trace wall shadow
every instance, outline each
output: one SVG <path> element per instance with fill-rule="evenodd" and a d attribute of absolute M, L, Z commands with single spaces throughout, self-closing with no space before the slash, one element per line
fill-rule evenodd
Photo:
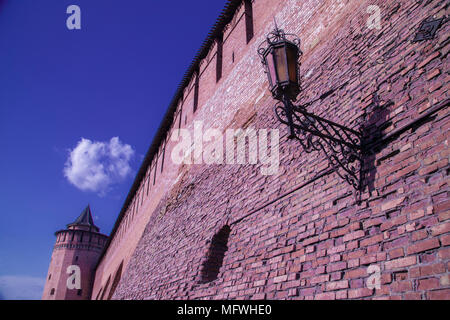
<path fill-rule="evenodd" d="M 384 102 L 381 100 L 377 93 L 374 93 L 371 104 L 366 108 L 361 128 L 362 138 L 361 145 L 363 149 L 362 166 L 361 170 L 363 187 L 363 192 L 367 186 L 367 188 L 370 193 L 375 190 L 375 181 L 377 170 L 376 155 L 384 149 L 386 145 L 378 142 L 383 138 L 383 131 L 393 123 L 388 121 L 390 112 L 389 107 L 395 103 L 389 100 Z"/>

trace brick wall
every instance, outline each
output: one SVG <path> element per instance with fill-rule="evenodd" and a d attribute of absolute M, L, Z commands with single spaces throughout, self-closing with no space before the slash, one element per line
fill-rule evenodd
<path fill-rule="evenodd" d="M 176 142 L 168 140 L 163 173 L 158 171 L 155 186 L 141 188 L 144 193 L 138 210 L 129 209 L 129 223 L 116 233 L 96 272 L 94 297 L 123 260 L 125 272 L 113 296 L 117 299 L 197 299 L 202 298 L 245 299 L 423 299 L 450 298 L 449 269 L 450 241 L 448 163 L 449 120 L 447 107 L 443 107 L 419 123 L 413 121 L 439 106 L 448 106 L 448 76 L 449 24 L 442 26 L 433 40 L 411 43 L 421 21 L 430 16 L 440 17 L 449 13 L 445 1 L 334 1 L 254 0 L 253 5 L 254 37 L 247 45 L 243 5 L 238 9 L 234 18 L 224 33 L 222 78 L 216 83 L 215 44 L 200 66 L 199 103 L 197 111 L 193 113 L 193 80 L 186 90 L 178 110 L 182 128 L 193 129 L 194 120 L 202 120 L 204 128 L 276 128 L 280 130 L 280 165 L 278 175 L 265 176 L 260 173 L 260 165 L 175 165 L 169 157 Z M 301 68 L 302 92 L 299 97 L 299 104 L 324 96 L 308 107 L 309 111 L 355 129 L 363 128 L 374 137 L 400 132 L 364 158 L 366 188 L 357 203 L 350 187 L 329 167 L 325 155 L 319 152 L 305 153 L 297 141 L 287 139 L 287 129 L 276 120 L 272 108 L 275 102 L 268 92 L 264 73 L 256 49 L 273 26 L 274 15 L 280 27 L 301 37 L 303 54 Z M 212 239 L 225 224 L 231 228 L 222 265 L 216 279 L 210 282 L 202 281 L 203 266 L 209 255 Z M 381 29 L 368 29 L 369 5 L 379 6 L 381 15 Z M 380 269 L 381 289 L 370 289 L 367 285 L 369 265 Z M 176 117 L 168 138 L 179 124 Z M 410 123 L 416 124 L 407 130 L 397 131 Z"/>

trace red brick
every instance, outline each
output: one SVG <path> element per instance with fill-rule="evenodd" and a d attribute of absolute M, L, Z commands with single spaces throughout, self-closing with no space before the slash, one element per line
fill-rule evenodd
<path fill-rule="evenodd" d="M 322 275 L 311 278 L 310 282 L 311 284 L 312 285 L 329 281 L 330 275 L 328 274 L 324 274 L 326 275 Z"/>
<path fill-rule="evenodd" d="M 407 292 L 409 293 L 405 293 L 405 299 L 408 300 L 422 300 L 422 294 L 417 292 Z"/>
<path fill-rule="evenodd" d="M 450 286 L 450 279 L 449 274 L 444 274 L 446 275 L 441 276 L 439 280 L 440 286 L 442 287 L 446 287 Z"/>
<path fill-rule="evenodd" d="M 278 283 L 287 281 L 287 277 L 289 276 L 286 275 L 282 275 L 284 276 L 279 276 L 274 278 L 273 281 L 274 283 Z"/>
<path fill-rule="evenodd" d="M 416 253 L 425 251 L 439 247 L 439 243 L 438 239 L 434 238 L 426 240 L 414 244 L 408 247 L 407 252 L 408 255 Z"/>
<path fill-rule="evenodd" d="M 294 289 L 290 289 L 288 292 L 288 296 L 290 297 L 297 296 L 299 295 L 299 291 L 298 288 L 292 288 Z"/>
<path fill-rule="evenodd" d="M 438 251 L 438 255 L 440 259 L 449 259 L 450 257 L 450 247 L 446 247 L 446 248 L 441 249 Z"/>
<path fill-rule="evenodd" d="M 411 237 L 412 241 L 416 241 L 425 239 L 428 235 L 428 234 L 427 230 L 419 230 L 419 231 L 412 233 L 412 235 Z"/>
<path fill-rule="evenodd" d="M 352 289 L 348 290 L 348 298 L 351 299 L 361 298 L 371 296 L 373 293 L 373 289 L 365 288 L 360 288 L 356 289 Z"/>
<path fill-rule="evenodd" d="M 427 295 L 428 296 L 430 300 L 450 300 L 450 289 L 444 289 L 440 290 L 437 290 L 428 292 Z"/>
<path fill-rule="evenodd" d="M 358 231 L 353 232 L 345 235 L 343 241 L 346 242 L 358 239 L 364 236 L 365 234 L 366 233 L 362 230 L 358 230 Z"/>
<path fill-rule="evenodd" d="M 450 212 L 448 212 L 450 209 L 450 200 L 446 200 L 448 201 L 444 201 L 437 204 L 434 208 L 437 214 L 438 213 L 443 212 L 447 212 L 447 214 L 450 214 Z"/>
<path fill-rule="evenodd" d="M 266 294 L 264 293 L 257 293 L 259 294 L 254 294 L 251 299 L 254 300 L 264 300 L 266 298 Z"/>
<path fill-rule="evenodd" d="M 348 295 L 347 294 L 347 290 L 339 290 L 341 291 L 337 291 L 336 294 L 336 299 L 347 299 Z"/>
<path fill-rule="evenodd" d="M 417 259 L 416 256 L 407 256 L 409 257 L 400 258 L 398 259 L 385 262 L 385 266 L 387 270 L 393 269 L 402 268 L 413 265 L 417 263 Z"/>
<path fill-rule="evenodd" d="M 382 231 L 386 231 L 384 230 L 390 229 L 395 226 L 403 224 L 407 222 L 407 218 L 406 215 L 404 215 L 402 216 L 396 217 L 389 220 L 382 224 L 380 228 L 381 230 Z"/>
<path fill-rule="evenodd" d="M 360 245 L 361 247 L 365 247 L 377 243 L 381 242 L 383 239 L 383 234 L 379 234 L 372 237 L 365 239 L 361 240 Z"/>
<path fill-rule="evenodd" d="M 337 262 L 339 263 L 334 263 L 327 266 L 327 272 L 332 272 L 345 269 L 347 267 L 347 263 L 345 262 Z"/>
<path fill-rule="evenodd" d="M 437 76 L 441 74 L 441 71 L 439 69 L 435 69 L 433 70 L 427 74 L 426 79 L 429 80 L 430 80 Z"/>
<path fill-rule="evenodd" d="M 440 221 L 444 221 L 450 219 L 450 211 L 444 211 L 446 212 L 441 212 L 438 214 L 439 220 Z"/>
<path fill-rule="evenodd" d="M 367 272 L 367 268 L 360 268 L 358 269 L 347 271 L 344 278 L 347 279 L 351 279 L 364 277 L 368 275 Z"/>
<path fill-rule="evenodd" d="M 409 273 L 411 278 L 416 278 L 420 277 L 420 267 L 414 267 L 409 269 Z"/>
<path fill-rule="evenodd" d="M 343 281 L 329 282 L 326 285 L 326 290 L 329 291 L 342 289 L 346 289 L 350 287 L 349 286 L 348 280 L 341 280 Z"/>
<path fill-rule="evenodd" d="M 392 281 L 392 275 L 390 274 L 382 274 L 381 277 L 381 284 L 385 284 L 393 282 Z"/>
<path fill-rule="evenodd" d="M 314 299 L 317 300 L 334 300 L 335 298 L 335 293 L 333 292 L 324 292 L 326 293 L 321 293 L 316 295 Z"/>
<path fill-rule="evenodd" d="M 450 232 L 450 222 L 446 222 L 448 223 L 443 223 L 432 228 L 432 235 L 435 236 L 445 233 L 446 233 Z"/>
<path fill-rule="evenodd" d="M 433 289 L 439 288 L 439 279 L 435 278 L 431 278 L 427 279 L 420 279 L 419 281 L 418 290 L 423 291 L 427 291 Z"/>
<path fill-rule="evenodd" d="M 445 235 L 441 236 L 440 240 L 442 245 L 445 246 L 449 246 L 450 244 L 450 233 L 449 235 Z"/>
<path fill-rule="evenodd" d="M 405 199 L 405 197 L 399 197 L 401 198 L 394 199 L 382 204 L 381 209 L 382 211 L 386 211 L 395 207 L 401 204 Z"/>
<path fill-rule="evenodd" d="M 394 249 L 390 251 L 389 252 L 389 258 L 392 259 L 393 259 L 404 256 L 404 252 L 403 248 L 398 248 Z"/>
<path fill-rule="evenodd" d="M 391 288 L 393 292 L 403 292 L 410 291 L 412 290 L 412 286 L 410 281 L 396 281 L 391 284 Z"/>
<path fill-rule="evenodd" d="M 436 264 L 421 267 L 420 270 L 420 275 L 422 276 L 426 276 L 440 274 L 445 272 L 445 268 L 444 264 L 440 263 Z"/>
<path fill-rule="evenodd" d="M 417 68 L 423 68 L 425 66 L 434 59 L 440 56 L 440 52 L 439 51 L 435 51 L 427 57 L 421 62 L 417 65 Z"/>

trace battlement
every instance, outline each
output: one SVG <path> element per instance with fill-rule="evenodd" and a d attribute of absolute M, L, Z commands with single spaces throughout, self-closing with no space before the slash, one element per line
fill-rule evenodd
<path fill-rule="evenodd" d="M 73 248 L 91 250 L 95 250 L 99 251 L 103 250 L 109 236 L 99 233 L 82 230 L 60 230 L 55 233 L 56 237 L 57 237 L 54 249 L 69 248 Z"/>

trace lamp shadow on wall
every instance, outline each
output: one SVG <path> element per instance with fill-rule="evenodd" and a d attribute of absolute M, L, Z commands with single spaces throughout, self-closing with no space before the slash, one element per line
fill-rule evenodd
<path fill-rule="evenodd" d="M 377 167 L 383 159 L 378 159 L 378 164 L 376 160 L 376 155 L 384 149 L 386 145 L 380 142 L 384 135 L 384 130 L 392 124 L 391 120 L 389 122 L 390 108 L 394 103 L 390 100 L 386 101 L 382 101 L 376 92 L 373 95 L 371 104 L 367 107 L 363 116 L 363 123 L 361 127 L 362 137 L 362 146 L 364 151 L 362 161 L 362 180 L 365 188 L 366 185 L 371 195 L 375 188 L 375 183 L 377 171 Z M 395 155 L 390 153 L 389 157 Z"/>

